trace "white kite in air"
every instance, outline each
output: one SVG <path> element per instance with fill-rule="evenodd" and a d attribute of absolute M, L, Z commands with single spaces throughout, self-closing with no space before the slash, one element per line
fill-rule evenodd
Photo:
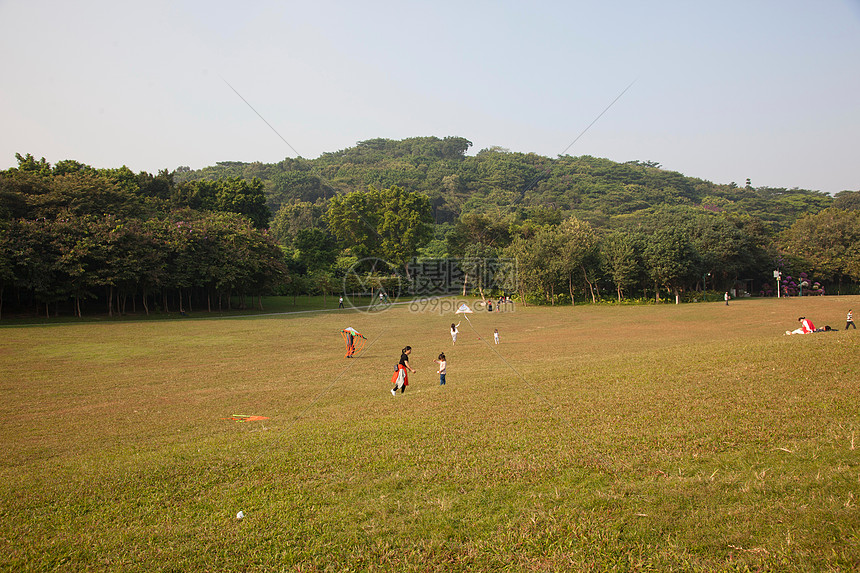
<path fill-rule="evenodd" d="M 456 314 L 464 314 L 464 317 L 465 316 L 474 312 L 468 307 L 467 303 L 462 303 L 458 309 L 455 313 Z"/>
<path fill-rule="evenodd" d="M 458 309 L 454 314 L 462 314 L 466 319 L 471 326 L 471 322 L 468 315 L 473 313 L 473 310 L 469 308 L 466 303 L 462 303 Z"/>

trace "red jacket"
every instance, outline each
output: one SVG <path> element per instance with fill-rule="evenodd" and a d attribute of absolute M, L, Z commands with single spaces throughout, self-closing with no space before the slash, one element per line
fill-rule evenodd
<path fill-rule="evenodd" d="M 399 374 L 402 369 L 404 376 L 404 381 L 403 386 L 408 386 L 408 373 L 404 365 L 398 363 L 398 370 L 394 372 L 392 376 L 391 383 L 396 384 Z"/>

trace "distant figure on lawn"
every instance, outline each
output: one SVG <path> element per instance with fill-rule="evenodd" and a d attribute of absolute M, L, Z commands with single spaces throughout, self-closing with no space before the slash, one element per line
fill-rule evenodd
<path fill-rule="evenodd" d="M 344 300 L 343 296 L 340 296 L 339 299 L 339 307 L 337 308 L 344 308 Z"/>
<path fill-rule="evenodd" d="M 453 323 L 452 322 L 451 327 L 452 345 L 456 343 L 458 332 L 459 334 L 458 328 L 460 324 L 460 323 L 455 324 Z"/>
<path fill-rule="evenodd" d="M 849 309 L 847 315 L 846 328 L 845 326 L 846 331 L 850 326 L 856 330 L 856 326 L 853 321 L 853 318 L 852 309 Z"/>
<path fill-rule="evenodd" d="M 407 370 L 415 373 L 416 371 L 410 367 L 408 359 L 411 352 L 411 346 L 406 346 L 403 350 L 396 370 L 392 378 L 392 382 L 395 386 L 391 391 L 392 395 L 396 395 L 398 389 L 400 389 L 401 393 L 405 393 L 406 387 L 408 384 L 408 375 Z"/>
<path fill-rule="evenodd" d="M 808 319 L 804 317 L 799 317 L 798 320 L 801 324 L 800 328 L 793 331 L 786 331 L 786 335 L 797 334 L 805 334 L 815 332 L 815 328 L 812 322 Z"/>
<path fill-rule="evenodd" d="M 729 303 L 730 296 L 728 292 L 725 292 L 724 297 L 725 303 L 728 307 Z"/>
<path fill-rule="evenodd" d="M 498 329 L 494 329 L 494 340 L 495 344 L 499 344 L 500 342 Z"/>

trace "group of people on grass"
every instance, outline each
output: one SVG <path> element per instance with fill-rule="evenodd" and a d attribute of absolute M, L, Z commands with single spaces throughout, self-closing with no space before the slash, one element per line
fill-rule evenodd
<path fill-rule="evenodd" d="M 816 328 L 810 319 L 802 316 L 797 319 L 800 323 L 800 327 L 792 331 L 786 331 L 785 335 L 800 334 L 805 334 L 817 332 L 828 332 L 834 330 L 830 326 L 826 326 L 823 328 Z M 853 320 L 853 309 L 849 309 L 847 315 L 845 329 L 854 328 L 856 331 L 856 326 Z"/>
<path fill-rule="evenodd" d="M 450 332 L 452 337 L 452 345 L 455 345 L 457 341 L 457 336 L 459 333 L 458 326 L 459 328 L 460 323 L 455 323 L 457 324 L 452 323 Z M 496 345 L 500 343 L 499 333 L 497 327 L 494 331 L 494 342 Z"/>
<path fill-rule="evenodd" d="M 408 382 L 408 372 L 416 373 L 416 370 L 411 367 L 409 363 L 409 356 L 412 350 L 410 346 L 406 346 L 402 351 L 400 359 L 395 372 L 391 379 L 394 386 L 391 390 L 392 395 L 396 396 L 398 389 L 401 393 L 405 393 Z M 441 353 L 434 362 L 440 366 L 436 373 L 440 375 L 440 385 L 446 385 L 446 379 L 447 361 L 444 353 Z"/>
<path fill-rule="evenodd" d="M 502 310 L 502 306 L 513 302 L 511 298 L 506 295 L 499 296 L 496 306 L 496 311 L 501 312 Z M 484 300 L 488 312 L 494 312 L 493 304 L 494 304 L 492 299 Z"/>
<path fill-rule="evenodd" d="M 399 390 L 401 394 L 404 393 L 408 384 L 408 372 L 416 373 L 409 363 L 409 356 L 412 350 L 411 346 L 407 346 L 401 350 L 400 360 L 392 377 L 393 388 L 391 390 L 391 394 L 395 396 Z M 440 385 L 446 385 L 447 361 L 445 353 L 440 353 L 438 357 L 433 361 L 439 365 L 437 372 L 440 376 Z M 451 323 L 451 329 L 452 345 L 456 344 L 459 332 L 458 328 L 461 323 Z M 499 345 L 500 341 L 498 329 L 494 329 L 494 343 Z"/>
<path fill-rule="evenodd" d="M 396 395 L 399 389 L 401 394 L 405 392 L 408 385 L 408 372 L 416 373 L 409 363 L 409 356 L 412 350 L 410 345 L 402 349 L 400 360 L 392 377 L 393 388 L 391 390 L 392 395 Z M 829 325 L 821 329 L 817 329 L 809 318 L 802 316 L 798 318 L 800 327 L 792 331 L 785 331 L 786 335 L 831 331 Z M 439 365 L 437 372 L 440 376 L 440 385 L 446 385 L 447 360 L 443 352 L 433 361 Z M 452 339 L 452 345 L 456 345 L 460 323 L 451 323 L 450 332 Z M 848 310 L 845 329 L 856 328 L 853 319 L 852 309 Z M 500 344 L 498 329 L 494 329 L 494 344 Z"/>

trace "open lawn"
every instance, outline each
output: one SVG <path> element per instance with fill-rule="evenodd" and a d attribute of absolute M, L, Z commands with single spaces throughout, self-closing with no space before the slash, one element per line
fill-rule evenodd
<path fill-rule="evenodd" d="M 860 297 L 817 297 L 653 306 L 517 307 L 516 312 L 473 314 L 453 348 L 448 330 L 453 314 L 410 312 L 408 304 L 373 314 L 351 311 L 231 318 L 0 327 L 0 568 L 10 571 L 77 570 L 170 571 L 539 571 L 583 570 L 768 571 L 857 570 L 860 558 L 860 332 L 842 330 L 847 308 L 860 309 Z M 402 347 L 413 346 L 410 389 L 392 398 L 389 381 Z M 357 359 L 345 360 L 339 330 L 351 325 L 369 337 L 368 348 Z M 802 314 L 839 332 L 784 337 Z M 440 388 L 433 359 L 444 350 L 449 360 L 447 385 Z M 235 414 L 266 416 L 268 420 L 243 422 L 226 419 Z M 492 328 L 499 328 L 502 345 L 493 345 Z"/>

